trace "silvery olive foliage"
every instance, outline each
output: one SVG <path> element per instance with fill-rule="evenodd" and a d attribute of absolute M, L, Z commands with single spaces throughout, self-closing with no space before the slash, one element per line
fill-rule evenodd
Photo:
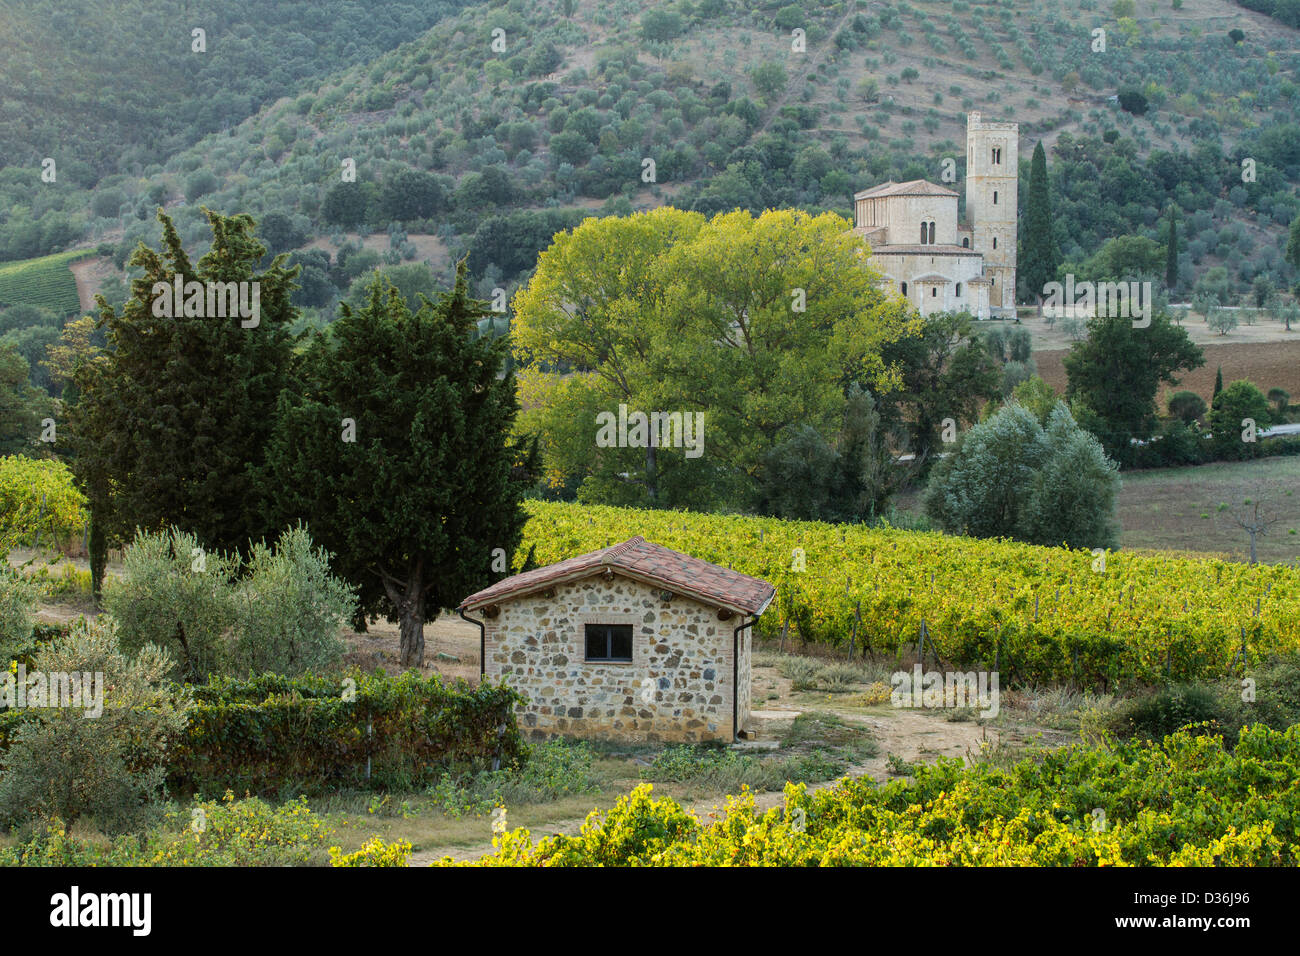
<path fill-rule="evenodd" d="M 12 658 L 13 653 L 31 637 L 37 593 L 35 585 L 20 571 L 7 567 L 0 567 L 0 666 L 5 666 Z"/>
<path fill-rule="evenodd" d="M 57 638 L 36 655 L 31 670 L 47 674 L 93 674 L 102 690 L 102 712 L 90 719 L 82 707 L 46 707 L 30 710 L 0 762 L 0 824 L 22 826 L 57 819 L 69 827 L 82 817 L 91 818 L 101 831 L 111 834 L 135 830 L 156 817 L 165 794 L 165 755 L 184 730 L 192 701 L 189 691 L 167 678 L 175 665 L 166 651 L 150 644 L 129 655 L 120 648 L 116 623 L 103 617 L 77 623 L 66 636 Z"/>
<path fill-rule="evenodd" d="M 252 546 L 246 563 L 227 555 L 206 553 L 193 535 L 175 529 L 138 535 L 124 551 L 122 578 L 107 586 L 105 608 L 120 623 L 123 646 L 132 650 L 152 643 L 168 649 L 175 658 L 175 675 L 199 684 L 213 674 L 244 675 L 269 671 L 290 675 L 337 665 L 345 649 L 339 633 L 356 608 L 352 590 L 329 572 L 329 554 L 313 545 L 305 528 L 297 527 L 285 531 L 272 547 L 263 542 Z"/>
<path fill-rule="evenodd" d="M 1038 544 L 1087 548 L 1115 546 L 1119 533 L 1114 517 L 1114 499 L 1119 486 L 1118 466 L 1106 456 L 1096 439 L 1078 426 L 1063 403 L 1056 403 L 1044 427 L 1030 411 L 1014 403 L 967 431 L 958 449 L 935 468 L 926 493 L 926 511 L 948 531 L 979 537 L 1009 537 Z"/>

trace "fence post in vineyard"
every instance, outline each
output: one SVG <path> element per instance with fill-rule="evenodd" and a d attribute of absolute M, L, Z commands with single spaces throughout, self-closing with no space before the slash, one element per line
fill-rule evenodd
<path fill-rule="evenodd" d="M 856 607 L 854 619 L 852 627 L 850 644 L 848 658 L 851 662 L 855 656 L 856 642 L 856 633 L 858 628 L 858 624 L 860 620 L 860 599 Z"/>
<path fill-rule="evenodd" d="M 500 770 L 501 758 L 501 751 L 505 734 L 508 726 L 504 721 L 497 727 L 497 743 L 491 770 L 496 771 Z"/>
<path fill-rule="evenodd" d="M 927 628 L 925 619 L 923 618 L 920 626 L 918 650 L 918 659 L 923 669 L 925 665 L 925 645 L 927 634 Z"/>
<path fill-rule="evenodd" d="M 365 778 L 368 782 L 371 778 L 372 770 L 373 738 L 373 726 L 371 713 L 367 712 L 366 735 L 366 763 Z"/>
<path fill-rule="evenodd" d="M 788 615 L 783 622 L 780 634 L 779 645 L 779 652 L 784 654 L 784 646 L 786 637 L 788 633 L 789 623 Z"/>

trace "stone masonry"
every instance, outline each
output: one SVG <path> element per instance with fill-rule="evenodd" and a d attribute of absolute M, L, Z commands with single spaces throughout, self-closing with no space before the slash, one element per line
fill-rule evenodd
<path fill-rule="evenodd" d="M 735 615 L 720 621 L 717 608 L 676 593 L 665 601 L 660 589 L 622 576 L 595 575 L 501 602 L 497 616 L 486 618 L 486 677 L 493 681 L 503 678 L 529 700 L 519 711 L 520 729 L 534 739 L 552 734 L 646 742 L 697 742 L 733 739 L 732 712 L 733 629 L 745 619 Z M 584 624 L 588 624 L 633 624 L 632 662 L 586 662 Z M 744 728 L 750 712 L 750 629 L 740 632 L 739 727 Z"/>

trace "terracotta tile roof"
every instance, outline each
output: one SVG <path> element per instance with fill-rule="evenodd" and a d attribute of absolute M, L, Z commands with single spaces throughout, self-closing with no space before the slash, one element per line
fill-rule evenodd
<path fill-rule="evenodd" d="M 585 578 L 608 568 L 621 575 L 743 614 L 758 614 L 765 610 L 775 594 L 775 588 L 767 582 L 646 541 L 640 536 L 634 536 L 625 542 L 506 578 L 464 599 L 458 609 L 469 610 L 522 597 L 560 582 Z"/>
<path fill-rule="evenodd" d="M 855 194 L 854 199 L 879 198 L 887 196 L 950 196 L 956 198 L 958 194 L 952 190 L 921 179 L 900 183 L 890 181 L 868 189 Z"/>
<path fill-rule="evenodd" d="M 953 244 L 937 244 L 893 244 L 872 246 L 871 251 L 872 255 L 938 255 L 978 257 L 982 254 L 973 249 Z"/>

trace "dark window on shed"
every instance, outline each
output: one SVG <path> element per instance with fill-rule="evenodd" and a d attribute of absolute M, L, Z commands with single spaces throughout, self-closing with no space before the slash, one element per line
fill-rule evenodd
<path fill-rule="evenodd" d="M 632 638 L 633 626 L 629 624 L 585 624 L 585 635 L 586 661 L 632 662 Z"/>

